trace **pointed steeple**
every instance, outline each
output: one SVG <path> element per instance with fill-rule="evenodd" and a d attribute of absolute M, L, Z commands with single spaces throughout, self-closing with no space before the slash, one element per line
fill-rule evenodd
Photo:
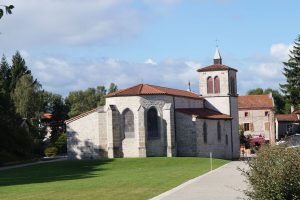
<path fill-rule="evenodd" d="M 214 64 L 222 64 L 222 60 L 218 47 L 216 47 L 216 50 L 214 55 L 214 59 L 212 60 L 214 60 Z"/>

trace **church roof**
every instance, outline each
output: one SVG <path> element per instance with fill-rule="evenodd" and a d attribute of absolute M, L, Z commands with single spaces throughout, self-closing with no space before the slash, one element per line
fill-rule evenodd
<path fill-rule="evenodd" d="M 198 69 L 197 71 L 199 72 L 214 71 L 227 71 L 231 70 L 238 71 L 235 69 L 222 64 L 212 64 L 214 65 L 210 65 L 206 67 Z"/>
<path fill-rule="evenodd" d="M 299 120 L 297 114 L 276 114 L 275 117 L 277 120 L 278 121 L 282 121 L 295 122 Z"/>
<path fill-rule="evenodd" d="M 238 99 L 238 108 L 241 109 L 270 109 L 274 108 L 273 97 L 268 94 L 264 95 L 257 95 L 239 96 Z"/>
<path fill-rule="evenodd" d="M 184 97 L 190 98 L 201 99 L 203 98 L 199 96 L 199 95 L 192 92 L 183 90 L 175 89 L 164 87 L 146 84 L 139 84 L 134 86 L 133 86 L 126 89 L 116 91 L 107 95 L 107 97 L 129 96 L 146 95 L 167 95 Z"/>
<path fill-rule="evenodd" d="M 176 109 L 176 111 L 186 114 L 190 115 L 194 115 L 198 118 L 203 119 L 218 119 L 231 120 L 232 118 L 231 116 L 221 113 L 217 111 L 212 110 L 207 108 L 179 108 L 181 109 Z"/>

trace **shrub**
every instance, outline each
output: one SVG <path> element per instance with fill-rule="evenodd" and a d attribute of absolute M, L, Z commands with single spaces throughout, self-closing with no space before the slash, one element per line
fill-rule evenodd
<path fill-rule="evenodd" d="M 55 147 L 47 147 L 44 151 L 45 155 L 48 157 L 54 156 L 57 155 L 58 149 Z"/>
<path fill-rule="evenodd" d="M 63 154 L 67 152 L 67 137 L 66 133 L 62 133 L 58 138 L 56 142 L 55 143 L 55 147 L 57 147 L 59 154 Z"/>
<path fill-rule="evenodd" d="M 243 171 L 250 185 L 250 189 L 244 192 L 250 199 L 257 200 L 300 200 L 300 149 L 294 148 L 286 148 L 277 146 L 273 147 L 265 145 L 257 152 L 257 156 L 248 162 L 250 170 L 246 171 Z"/>

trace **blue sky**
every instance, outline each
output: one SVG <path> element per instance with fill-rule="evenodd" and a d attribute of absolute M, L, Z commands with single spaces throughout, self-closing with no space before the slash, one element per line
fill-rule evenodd
<path fill-rule="evenodd" d="M 250 1 L 234 0 L 139 0 L 88 0 L 84 1 L 74 0 L 5 0 L 6 4 L 15 4 L 13 15 L 3 17 L 0 23 L 0 53 L 4 53 L 9 59 L 16 50 L 21 51 L 34 75 L 42 84 L 44 89 L 66 96 L 69 91 L 104 85 L 108 86 L 110 82 L 115 82 L 121 89 L 141 82 L 187 90 L 187 82 L 191 81 L 193 91 L 198 92 L 198 76 L 196 69 L 211 64 L 217 38 L 224 64 L 238 69 L 238 86 L 239 94 L 244 94 L 247 90 L 257 87 L 269 87 L 277 89 L 279 83 L 284 81 L 281 62 L 288 59 L 288 51 L 299 32 L 298 21 L 300 17 L 299 7 L 300 2 L 296 0 L 276 1 L 267 0 L 263 1 L 254 0 Z"/>

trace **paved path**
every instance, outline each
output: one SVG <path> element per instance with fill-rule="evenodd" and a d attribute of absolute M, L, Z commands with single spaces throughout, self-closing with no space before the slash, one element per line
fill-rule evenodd
<path fill-rule="evenodd" d="M 246 189 L 246 185 L 244 176 L 242 176 L 240 171 L 237 168 L 239 167 L 243 169 L 248 167 L 245 163 L 241 161 L 233 161 L 213 171 L 198 177 L 187 182 L 154 198 L 151 200 L 215 200 L 228 200 L 241 199 L 245 197 L 242 190 Z"/>

